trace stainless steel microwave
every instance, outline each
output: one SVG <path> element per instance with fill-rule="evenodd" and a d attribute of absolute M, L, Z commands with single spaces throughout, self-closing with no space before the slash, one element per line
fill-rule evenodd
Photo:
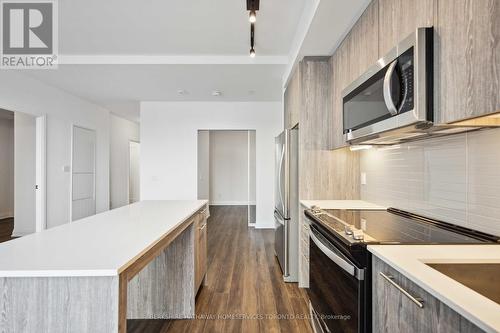
<path fill-rule="evenodd" d="M 352 144 L 362 143 L 379 144 L 390 144 L 422 135 L 422 130 L 432 127 L 434 115 L 433 110 L 433 33 L 432 28 L 418 28 L 415 33 L 411 34 L 392 49 L 388 54 L 381 58 L 362 75 L 342 91 L 343 107 L 343 131 L 346 141 Z"/>

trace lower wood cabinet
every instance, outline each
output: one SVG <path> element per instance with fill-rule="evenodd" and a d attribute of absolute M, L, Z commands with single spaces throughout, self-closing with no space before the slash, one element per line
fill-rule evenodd
<path fill-rule="evenodd" d="M 194 251 L 195 261 L 195 293 L 198 291 L 201 285 L 206 279 L 207 265 L 207 209 L 205 209 L 199 213 L 198 212 L 197 221 L 194 225 L 195 229 L 195 247 Z"/>
<path fill-rule="evenodd" d="M 373 298 L 372 302 L 373 320 L 373 332 L 417 332 L 428 333 L 437 332 L 441 333 L 450 332 L 470 333 L 483 331 L 446 305 L 428 293 L 389 265 L 373 256 L 372 269 Z"/>

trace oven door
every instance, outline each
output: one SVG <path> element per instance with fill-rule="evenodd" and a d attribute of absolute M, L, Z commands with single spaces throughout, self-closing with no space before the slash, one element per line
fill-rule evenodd
<path fill-rule="evenodd" d="M 355 333 L 364 331 L 364 276 L 365 270 L 358 267 L 344 255 L 311 224 L 310 233 L 310 282 L 308 293 L 316 318 L 316 323 L 320 322 L 323 332 L 340 333 Z"/>

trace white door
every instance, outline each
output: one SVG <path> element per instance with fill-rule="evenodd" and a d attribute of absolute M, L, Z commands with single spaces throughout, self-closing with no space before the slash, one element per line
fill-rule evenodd
<path fill-rule="evenodd" d="M 72 164 L 71 173 L 72 171 L 72 198 L 71 217 L 72 221 L 96 214 L 95 183 L 95 161 L 96 139 L 96 132 L 92 130 L 74 126 L 73 131 Z"/>
<path fill-rule="evenodd" d="M 130 204 L 135 202 L 140 201 L 140 143 L 132 141 L 130 141 L 129 148 L 129 159 L 130 157 L 129 164 L 129 202 Z"/>

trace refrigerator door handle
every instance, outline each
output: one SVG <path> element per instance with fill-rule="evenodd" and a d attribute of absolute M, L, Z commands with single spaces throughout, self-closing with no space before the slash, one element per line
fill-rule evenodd
<path fill-rule="evenodd" d="M 278 188 L 280 200 L 282 208 L 282 211 L 284 215 L 286 214 L 285 210 L 284 197 L 283 199 L 282 186 L 281 180 L 282 176 L 282 171 L 285 154 L 285 148 L 284 146 L 281 155 L 279 166 L 278 183 Z"/>

